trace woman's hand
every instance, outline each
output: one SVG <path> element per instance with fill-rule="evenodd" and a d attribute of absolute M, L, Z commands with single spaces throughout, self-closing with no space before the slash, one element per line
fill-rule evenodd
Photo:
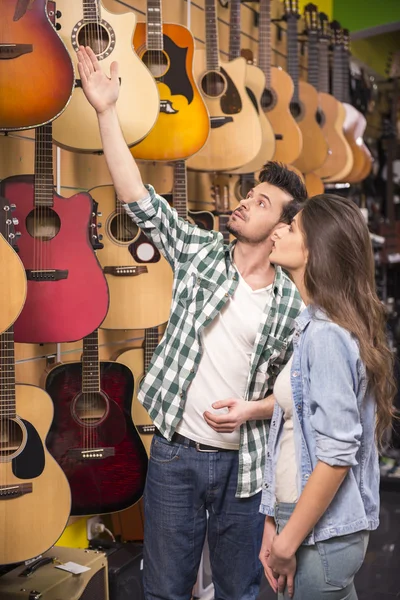
<path fill-rule="evenodd" d="M 278 585 L 277 581 L 272 572 L 272 570 L 268 564 L 269 557 L 271 552 L 272 542 L 276 534 L 276 526 L 273 517 L 266 517 L 265 521 L 264 528 L 262 543 L 259 555 L 259 558 L 264 568 L 264 572 L 267 579 L 271 587 L 276 594 L 278 590 Z"/>
<path fill-rule="evenodd" d="M 78 63 L 78 68 L 82 84 L 83 90 L 90 104 L 94 107 L 98 114 L 100 114 L 115 106 L 119 93 L 118 63 L 113 62 L 110 67 L 110 78 L 102 70 L 99 62 L 96 56 L 90 47 L 86 47 L 80 46 L 78 53 L 77 51 Z"/>
<path fill-rule="evenodd" d="M 273 540 L 269 558 L 267 562 L 269 567 L 278 581 L 278 590 L 282 595 L 287 585 L 289 597 L 292 598 L 294 594 L 294 579 L 297 566 L 296 555 L 288 553 L 282 542 L 282 538 L 276 534 Z"/>

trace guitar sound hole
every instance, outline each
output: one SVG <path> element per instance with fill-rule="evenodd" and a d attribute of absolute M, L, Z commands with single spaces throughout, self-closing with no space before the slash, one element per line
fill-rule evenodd
<path fill-rule="evenodd" d="M 81 28 L 78 35 L 78 45 L 89 46 L 98 57 L 106 51 L 110 44 L 110 39 L 109 34 L 105 27 L 100 24 L 94 23 L 88 23 Z"/>
<path fill-rule="evenodd" d="M 275 103 L 275 99 L 273 94 L 269 89 L 265 88 L 262 95 L 261 100 L 261 105 L 264 111 L 265 111 L 272 108 L 272 107 Z"/>
<path fill-rule="evenodd" d="M 292 116 L 296 119 L 298 119 L 300 116 L 302 112 L 300 103 L 296 102 L 291 102 L 290 105 L 290 109 Z"/>
<path fill-rule="evenodd" d="M 222 95 L 226 90 L 227 84 L 224 78 L 219 72 L 215 71 L 211 71 L 206 74 L 203 78 L 201 84 L 203 92 L 207 95 L 211 97 L 218 97 Z"/>
<path fill-rule="evenodd" d="M 116 214 L 112 219 L 110 225 L 110 231 L 113 238 L 119 242 L 126 243 L 131 243 L 137 236 L 139 232 L 139 228 L 125 212 Z"/>
<path fill-rule="evenodd" d="M 315 116 L 317 122 L 320 127 L 323 127 L 326 121 L 326 118 L 324 112 L 320 109 L 318 109 Z"/>
<path fill-rule="evenodd" d="M 101 422 L 107 414 L 108 410 L 108 405 L 106 400 L 100 392 L 95 392 L 91 393 L 82 393 L 76 400 L 74 406 L 74 414 L 76 419 L 84 426 L 94 426 Z"/>
<path fill-rule="evenodd" d="M 161 50 L 148 50 L 142 55 L 142 60 L 147 67 L 150 71 L 154 78 L 158 78 L 163 76 L 167 71 L 169 67 L 169 60 L 167 55 Z"/>
<path fill-rule="evenodd" d="M 59 232 L 61 225 L 60 219 L 57 213 L 52 209 L 48 207 L 38 207 L 29 213 L 26 219 L 26 228 L 28 232 L 32 237 L 41 241 L 48 241 L 54 238 Z"/>
<path fill-rule="evenodd" d="M 23 441 L 23 433 L 21 428 L 18 423 L 17 423 L 11 419 L 0 419 L 0 458 L 6 458 L 16 453 L 21 446 Z"/>

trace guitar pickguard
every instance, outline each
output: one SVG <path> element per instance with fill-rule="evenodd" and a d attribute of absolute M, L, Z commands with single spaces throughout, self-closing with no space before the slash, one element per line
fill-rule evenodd
<path fill-rule="evenodd" d="M 189 105 L 193 100 L 194 94 L 192 86 L 187 75 L 186 66 L 187 55 L 188 49 L 180 47 L 172 41 L 169 37 L 164 34 L 163 37 L 164 45 L 164 49 L 170 60 L 170 67 L 163 77 L 157 78 L 157 81 L 161 81 L 170 88 L 171 95 L 181 95 L 185 97 Z"/>
<path fill-rule="evenodd" d="M 242 108 L 242 103 L 241 99 L 240 94 L 232 80 L 225 70 L 221 66 L 220 70 L 221 74 L 225 77 L 227 84 L 226 92 L 221 98 L 220 102 L 221 104 L 221 110 L 226 114 L 236 114 L 241 112 Z"/>
<path fill-rule="evenodd" d="M 43 445 L 39 434 L 31 423 L 23 419 L 21 419 L 26 429 L 27 435 L 27 442 L 25 448 L 17 457 L 12 460 L 12 470 L 14 475 L 20 479 L 33 479 L 39 477 L 43 471 L 45 466 L 45 457 Z"/>

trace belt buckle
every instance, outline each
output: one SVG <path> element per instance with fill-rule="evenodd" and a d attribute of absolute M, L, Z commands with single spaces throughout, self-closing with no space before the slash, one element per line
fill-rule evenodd
<path fill-rule="evenodd" d="M 200 448 L 200 444 L 199 442 L 195 442 L 195 446 L 197 451 L 199 452 L 208 453 L 214 453 L 219 451 L 217 450 L 210 450 L 212 449 L 207 450 Z"/>

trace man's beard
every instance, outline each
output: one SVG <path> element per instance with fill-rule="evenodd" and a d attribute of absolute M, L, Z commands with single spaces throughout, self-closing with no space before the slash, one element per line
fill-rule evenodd
<path fill-rule="evenodd" d="M 251 239 L 243 234 L 236 230 L 235 225 L 230 218 L 225 228 L 235 237 L 237 241 L 244 243 L 253 244 L 258 244 L 265 241 L 271 234 L 274 228 L 273 226 L 267 233 L 262 236 L 261 235 L 257 238 Z"/>

